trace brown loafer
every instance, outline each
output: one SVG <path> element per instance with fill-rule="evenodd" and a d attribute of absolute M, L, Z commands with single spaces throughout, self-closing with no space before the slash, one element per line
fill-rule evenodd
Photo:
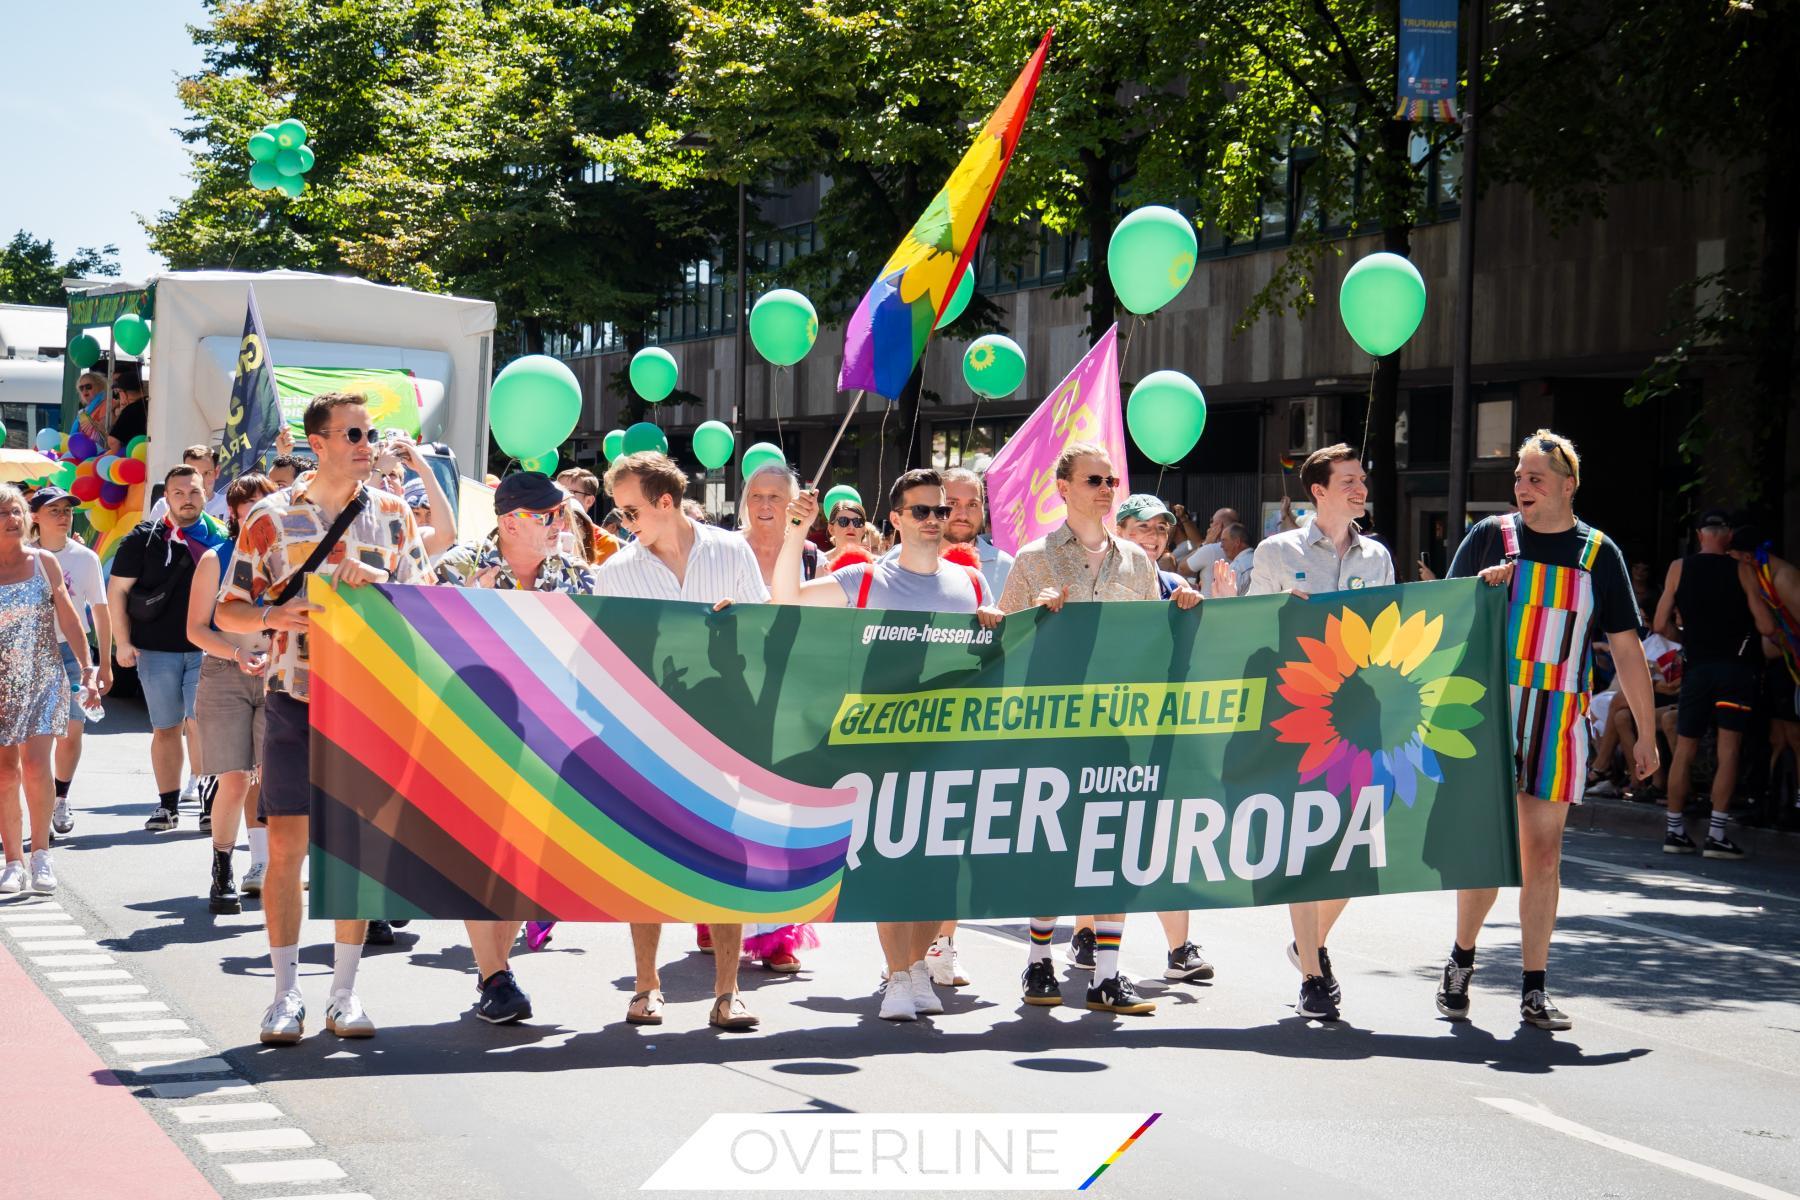
<path fill-rule="evenodd" d="M 708 1023 L 717 1028 L 727 1030 L 745 1030 L 757 1028 L 760 1019 L 750 1013 L 739 995 L 736 992 L 716 997 Z"/>
<path fill-rule="evenodd" d="M 658 988 L 634 994 L 628 1007 L 627 1022 L 636 1025 L 659 1025 L 663 1023 L 662 1011 L 665 1003 L 663 995 Z"/>

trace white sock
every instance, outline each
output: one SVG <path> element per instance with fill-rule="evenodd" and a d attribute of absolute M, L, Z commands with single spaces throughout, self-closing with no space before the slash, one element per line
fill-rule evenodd
<path fill-rule="evenodd" d="M 277 995 L 297 989 L 298 947 L 296 946 L 271 947 L 270 954 L 274 975 Z"/>
<path fill-rule="evenodd" d="M 363 949 L 361 942 L 355 944 L 338 942 L 334 944 L 332 993 L 353 992 L 356 973 Z"/>
<path fill-rule="evenodd" d="M 248 830 L 248 839 L 252 866 L 259 865 L 265 865 L 268 861 L 268 832 L 266 826 L 251 825 Z"/>

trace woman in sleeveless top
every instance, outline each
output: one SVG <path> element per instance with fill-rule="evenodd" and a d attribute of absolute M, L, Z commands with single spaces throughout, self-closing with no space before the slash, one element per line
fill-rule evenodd
<path fill-rule="evenodd" d="M 17 488 L 0 483 L 0 845 L 4 851 L 4 866 L 0 868 L 0 894 L 25 891 L 53 892 L 57 885 L 50 853 L 54 796 L 52 757 L 54 740 L 68 722 L 69 692 L 56 633 L 58 623 L 81 665 L 84 704 L 98 699 L 85 631 L 64 586 L 62 572 L 53 555 L 24 544 L 30 521 L 26 500 Z M 24 863 L 19 792 L 22 783 L 29 815 L 33 849 L 29 870 Z"/>

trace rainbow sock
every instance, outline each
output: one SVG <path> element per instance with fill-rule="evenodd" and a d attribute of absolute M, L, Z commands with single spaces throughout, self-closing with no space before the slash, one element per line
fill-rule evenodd
<path fill-rule="evenodd" d="M 1055 917 L 1041 919 L 1030 917 L 1030 961 L 1048 961 L 1052 959 L 1051 943 L 1055 926 Z"/>
<path fill-rule="evenodd" d="M 1094 928 L 1096 943 L 1096 962 L 1094 976 L 1096 983 L 1118 975 L 1118 960 L 1124 922 L 1096 920 Z"/>

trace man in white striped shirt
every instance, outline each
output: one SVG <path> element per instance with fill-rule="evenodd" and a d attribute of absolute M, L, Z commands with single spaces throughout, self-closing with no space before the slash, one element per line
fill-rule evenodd
<path fill-rule="evenodd" d="M 770 599 L 755 553 L 741 535 L 692 521 L 680 507 L 687 480 L 678 466 L 663 453 L 648 451 L 626 455 L 611 463 L 604 485 L 635 539 L 595 571 L 596 595 L 707 603 L 720 610 L 735 601 L 762 603 Z M 737 993 L 737 972 L 742 940 L 742 925 L 714 924 L 715 1000 L 708 1023 L 720 1029 L 751 1029 L 759 1023 Z M 634 923 L 631 928 L 636 966 L 636 989 L 626 1016 L 631 1024 L 661 1025 L 664 1004 L 657 964 L 661 925 Z"/>

